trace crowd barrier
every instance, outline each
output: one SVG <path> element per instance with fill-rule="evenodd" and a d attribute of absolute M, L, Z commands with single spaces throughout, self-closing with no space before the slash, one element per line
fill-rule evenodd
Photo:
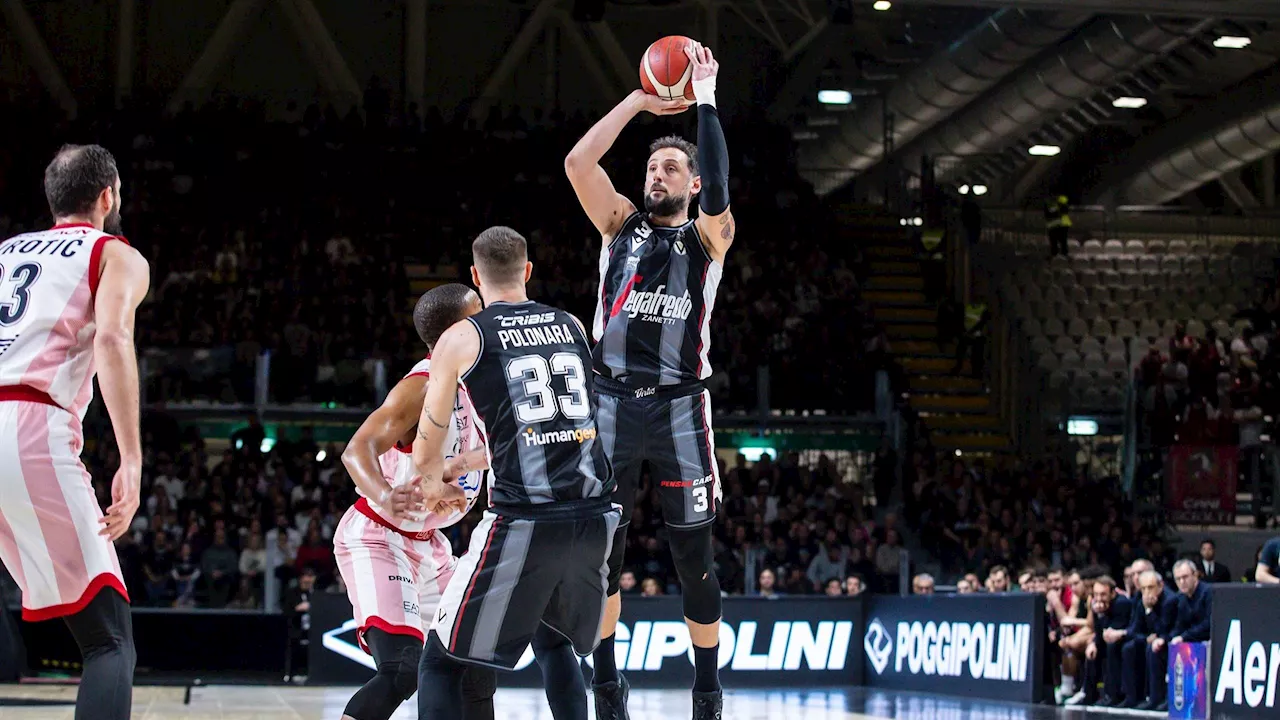
<path fill-rule="evenodd" d="M 985 699 L 1039 702 L 1046 691 L 1044 598 L 1016 593 L 999 595 L 832 598 L 726 598 L 719 659 L 726 686 L 779 688 L 865 686 L 885 691 L 902 690 Z M 1169 657 L 1170 717 L 1203 718 L 1206 704 L 1213 720 L 1245 720 L 1280 717 L 1280 586 L 1214 585 L 1212 642 L 1181 647 Z M 203 678 L 208 682 L 260 679 L 276 681 L 287 672 L 288 626 L 285 616 L 253 612 L 137 609 L 133 613 L 140 683 L 156 678 Z M 617 663 L 636 687 L 686 687 L 692 674 L 692 652 L 679 597 L 641 598 L 627 598 L 617 636 Z M 358 685 L 370 677 L 372 661 L 357 647 L 355 623 L 345 595 L 316 595 L 310 617 L 309 682 L 327 685 Z M 78 674 L 79 652 L 61 621 L 20 624 L 28 674 L 44 671 Z M 526 652 L 515 672 L 501 677 L 506 687 L 538 687 L 542 682 L 530 652 Z M 17 639 L 0 632 L 0 667 L 21 653 Z"/>

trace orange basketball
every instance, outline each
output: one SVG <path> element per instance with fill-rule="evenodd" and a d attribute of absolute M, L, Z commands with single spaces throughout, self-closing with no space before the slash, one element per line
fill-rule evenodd
<path fill-rule="evenodd" d="M 695 100 L 691 81 L 692 65 L 684 50 L 692 41 L 689 37 L 674 35 L 664 37 L 650 45 L 643 56 L 640 66 L 640 73 L 641 86 L 645 92 L 669 100 L 677 99 L 683 97 L 689 100 Z"/>

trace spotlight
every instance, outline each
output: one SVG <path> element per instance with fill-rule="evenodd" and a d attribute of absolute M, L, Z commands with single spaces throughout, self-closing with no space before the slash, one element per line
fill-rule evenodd
<path fill-rule="evenodd" d="M 1214 41 L 1214 46 L 1219 48 L 1236 49 L 1242 49 L 1252 44 L 1252 40 L 1248 37 L 1236 36 L 1227 36 L 1225 35 L 1218 38 Z"/>
<path fill-rule="evenodd" d="M 972 189 L 974 195 L 979 196 L 985 195 L 988 191 L 987 186 L 979 184 L 980 185 L 974 185 Z"/>
<path fill-rule="evenodd" d="M 965 195 L 969 194 L 970 190 L 970 186 L 966 184 L 961 186 L 957 189 L 961 195 Z"/>
<path fill-rule="evenodd" d="M 845 90 L 821 90 L 818 94 L 818 99 L 820 103 L 831 105 L 847 105 L 852 103 L 852 93 Z"/>
<path fill-rule="evenodd" d="M 888 0 L 877 0 L 873 5 L 873 9 L 879 11 L 889 11 L 892 7 L 892 3 Z"/>
<path fill-rule="evenodd" d="M 1113 107 L 1128 109 L 1136 109 L 1144 107 L 1148 104 L 1148 100 L 1144 98 L 1126 96 L 1117 98 L 1113 102 Z"/>
<path fill-rule="evenodd" d="M 1035 145 L 1028 149 L 1029 155 L 1038 156 L 1050 157 L 1060 154 L 1061 150 L 1060 146 L 1048 145 Z"/>

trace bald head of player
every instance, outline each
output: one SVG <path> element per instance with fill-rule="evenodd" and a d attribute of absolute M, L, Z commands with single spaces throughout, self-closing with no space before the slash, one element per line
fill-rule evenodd
<path fill-rule="evenodd" d="M 475 291 L 464 285 L 456 283 L 450 283 L 433 288 L 422 295 L 416 305 L 414 313 L 414 324 L 420 338 L 427 346 L 429 351 L 433 349 L 440 337 L 450 326 L 481 311 L 483 307 L 480 298 Z"/>
<path fill-rule="evenodd" d="M 120 179 L 115 159 L 110 152 L 98 145 L 63 145 L 45 170 L 44 187 L 47 201 L 56 224 L 83 222 L 112 235 L 122 235 L 120 210 L 121 206 Z"/>
<path fill-rule="evenodd" d="M 682 218 L 687 216 L 691 199 L 702 190 L 697 158 L 697 146 L 678 136 L 672 135 L 657 139 L 650 146 L 650 155 L 646 169 L 644 204 L 647 211 L 653 216 L 659 218 Z"/>
<path fill-rule="evenodd" d="M 532 264 L 528 258 L 527 242 L 524 237 L 511 228 L 503 226 L 493 226 L 482 232 L 473 242 L 473 265 L 471 269 L 473 282 L 477 286 L 486 305 L 498 301 L 519 302 L 526 301 L 525 286 L 532 274 Z"/>

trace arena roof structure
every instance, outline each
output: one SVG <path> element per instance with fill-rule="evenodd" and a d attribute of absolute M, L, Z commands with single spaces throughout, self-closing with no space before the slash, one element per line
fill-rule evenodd
<path fill-rule="evenodd" d="M 117 102 L 141 90 L 161 94 L 172 111 L 223 94 L 358 106 L 370 77 L 382 77 L 397 104 L 461 109 L 477 119 L 497 106 L 603 110 L 636 85 L 637 59 L 646 45 L 663 34 L 688 33 L 719 49 L 725 113 L 758 113 L 793 129 L 801 170 L 820 193 L 887 186 L 887 178 L 911 185 L 927 170 L 940 181 L 989 187 L 993 201 L 1017 205 L 1048 193 L 1067 192 L 1074 200 L 1116 204 L 1202 203 L 1250 208 L 1275 204 L 1274 152 L 1280 148 L 1280 86 L 1275 82 L 1280 50 L 1280 3 L 1269 0 L 439 0 L 194 0 L 176 5 L 125 0 L 77 3 L 0 0 L 0 89 L 26 84 L 73 116 L 84 102 L 113 94 Z"/>

